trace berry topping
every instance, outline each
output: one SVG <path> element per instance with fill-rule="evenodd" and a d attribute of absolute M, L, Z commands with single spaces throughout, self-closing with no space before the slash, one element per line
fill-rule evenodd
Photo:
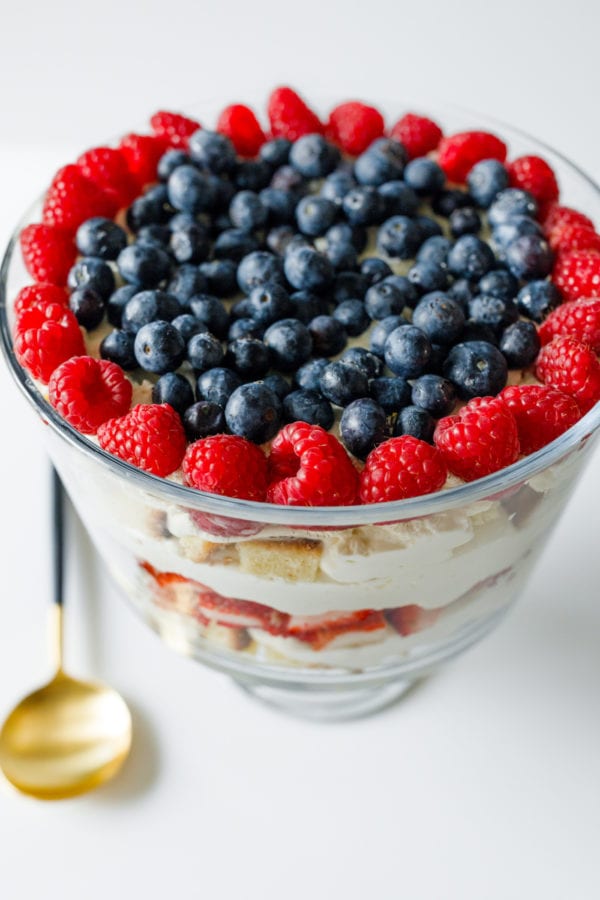
<path fill-rule="evenodd" d="M 500 396 L 514 416 L 517 426 L 521 453 L 526 455 L 534 452 L 552 441 L 576 423 L 582 415 L 577 403 L 572 397 L 553 388 L 539 385 L 520 385 L 505 387 Z"/>
<path fill-rule="evenodd" d="M 148 135 L 140 135 L 132 133 L 125 136 L 120 142 L 119 149 L 125 158 L 129 170 L 139 187 L 143 186 L 156 180 L 158 163 L 165 149 L 165 142 L 160 138 Z"/>
<path fill-rule="evenodd" d="M 266 137 L 253 111 L 247 106 L 240 104 L 234 104 L 225 108 L 220 115 L 217 123 L 216 130 L 229 138 L 239 155 L 245 157 L 255 157 L 266 140 Z"/>
<path fill-rule="evenodd" d="M 598 298 L 585 298 L 565 304 L 552 311 L 539 328 L 539 336 L 542 344 L 548 344 L 554 337 L 568 335 L 590 346 L 596 353 L 600 354 L 600 297 Z"/>
<path fill-rule="evenodd" d="M 552 244 L 554 234 L 561 232 L 564 228 L 576 226 L 593 230 L 594 224 L 590 218 L 584 214 L 576 210 L 569 207 L 556 204 L 551 204 L 543 220 L 544 231 Z"/>
<path fill-rule="evenodd" d="M 131 202 L 137 194 L 139 186 L 129 169 L 125 156 L 118 150 L 108 147 L 97 147 L 87 151 L 78 158 L 77 165 L 85 176 L 93 181 L 103 190 L 114 195 L 120 208 Z"/>
<path fill-rule="evenodd" d="M 556 263 L 552 275 L 552 279 L 567 301 L 575 300 L 581 297 L 586 297 L 600 296 L 600 254 L 587 250 L 576 250 L 560 255 Z"/>
<path fill-rule="evenodd" d="M 515 462 L 519 454 L 519 442 L 516 422 L 508 407 L 501 399 L 492 397 L 474 398 L 456 415 L 444 418 L 439 421 L 434 434 L 434 442 L 446 463 L 449 470 L 466 481 L 472 481 L 490 474 Z"/>
<path fill-rule="evenodd" d="M 165 477 L 177 469 L 180 465 L 186 449 L 186 437 L 179 415 L 167 404 L 139 404 L 124 416 L 108 420 L 99 427 L 97 435 L 101 448 L 126 462 L 154 475 Z"/>
<path fill-rule="evenodd" d="M 482 160 L 493 159 L 503 162 L 506 158 L 507 148 L 504 142 L 494 135 L 483 131 L 469 131 L 442 138 L 438 147 L 438 162 L 450 181 L 461 183 L 465 181 L 469 172 L 474 165 Z"/>
<path fill-rule="evenodd" d="M 447 476 L 447 467 L 440 453 L 429 444 L 409 435 L 405 435 L 387 440 L 374 449 L 368 456 L 360 478 L 360 498 L 363 503 L 371 503 L 398 500 L 435 492 L 443 486 Z"/>
<path fill-rule="evenodd" d="M 410 159 L 424 156 L 437 148 L 442 136 L 442 131 L 436 123 L 429 118 L 412 113 L 407 113 L 393 126 L 389 135 L 403 144 Z"/>
<path fill-rule="evenodd" d="M 182 466 L 186 485 L 206 492 L 253 501 L 264 501 L 267 488 L 267 458 L 259 447 L 240 436 L 221 434 L 203 438 L 190 445 L 185 453 Z"/>
<path fill-rule="evenodd" d="M 377 138 L 381 137 L 384 132 L 384 121 L 380 112 L 375 108 L 358 101 L 350 101 L 339 105 L 331 111 L 327 125 L 327 133 L 330 139 L 340 146 L 343 151 L 354 156 L 360 155 Z"/>
<path fill-rule="evenodd" d="M 160 139 L 162 143 L 175 148 L 187 148 L 189 137 L 201 127 L 198 122 L 179 113 L 168 111 L 158 111 L 150 118 L 150 124 L 155 136 Z"/>
<path fill-rule="evenodd" d="M 278 87 L 271 93 L 268 103 L 268 115 L 273 137 L 286 138 L 293 141 L 306 134 L 313 133 L 323 133 L 324 128 L 317 116 L 307 105 L 304 101 L 291 87 Z"/>
<path fill-rule="evenodd" d="M 68 294 L 63 288 L 53 284 L 45 282 L 41 282 L 23 287 L 19 292 L 14 303 L 14 311 L 16 316 L 28 309 L 35 307 L 43 309 L 50 304 L 60 304 L 66 307 L 68 300 Z"/>
<path fill-rule="evenodd" d="M 543 211 L 552 203 L 558 199 L 559 189 L 555 174 L 546 161 L 537 156 L 531 155 L 520 157 L 507 164 L 510 186 L 522 189 L 530 193 L 538 203 L 539 207 Z"/>
<path fill-rule="evenodd" d="M 80 224 L 93 216 L 102 216 L 110 218 L 117 210 L 118 204 L 115 196 L 105 191 L 94 181 L 84 175 L 80 167 L 75 165 L 67 165 L 58 171 L 54 177 L 44 199 L 42 215 L 43 223 L 74 233 Z"/>
<path fill-rule="evenodd" d="M 24 262 L 28 272 L 36 281 L 62 285 L 66 284 L 68 274 L 76 255 L 76 249 L 70 234 L 58 228 L 43 224 L 30 224 L 23 229 L 20 236 L 20 244 Z"/>
<path fill-rule="evenodd" d="M 353 505 L 357 500 L 359 476 L 344 448 L 334 436 L 319 426 L 296 422 L 284 427 L 273 441 L 269 458 L 270 483 L 267 494 L 267 500 L 272 503 L 310 506 Z"/>
<path fill-rule="evenodd" d="M 97 360 L 88 356 L 76 356 L 67 360 L 55 369 L 48 384 L 49 402 L 71 425 L 84 434 L 94 434 L 102 423 L 112 418 L 124 415 L 130 407 L 132 393 L 132 385 L 118 365 L 107 360 Z"/>
<path fill-rule="evenodd" d="M 535 371 L 537 377 L 546 384 L 575 398 L 583 412 L 587 412 L 600 398 L 600 362 L 591 348 L 577 339 L 567 336 L 558 336 L 543 347 L 538 356 Z"/>
<path fill-rule="evenodd" d="M 82 335 L 74 314 L 62 304 L 51 304 L 42 308 L 34 306 L 22 312 L 17 318 L 15 325 L 14 349 L 17 359 L 30 373 L 35 378 L 47 383 L 55 368 L 70 357 L 84 354 L 85 350 Z"/>
<path fill-rule="evenodd" d="M 600 235 L 591 227 L 579 225 L 565 225 L 551 231 L 548 239 L 551 247 L 555 252 L 568 252 L 571 250 L 589 250 L 600 253 Z"/>

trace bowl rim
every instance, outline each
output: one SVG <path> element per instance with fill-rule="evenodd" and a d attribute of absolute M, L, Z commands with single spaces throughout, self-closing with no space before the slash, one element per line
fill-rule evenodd
<path fill-rule="evenodd" d="M 33 380 L 19 364 L 14 353 L 8 313 L 8 277 L 21 232 L 39 205 L 39 199 L 22 216 L 9 239 L 0 268 L 0 346 L 8 368 L 18 387 L 42 420 L 62 439 L 90 460 L 137 487 L 179 505 L 186 505 L 214 515 L 271 524 L 293 525 L 300 528 L 318 525 L 347 527 L 416 518 L 460 507 L 508 491 L 539 473 L 578 447 L 600 426 L 600 401 L 569 430 L 541 449 L 486 477 L 428 494 L 406 499 L 374 504 L 312 507 L 280 505 L 234 498 L 208 493 L 144 471 L 108 453 L 65 421 L 41 393 Z M 577 165 L 554 148 L 524 131 L 496 118 L 450 103 L 432 103 L 427 108 L 429 112 L 461 114 L 498 129 L 502 137 L 512 135 L 529 143 L 536 149 L 550 153 L 580 179 L 600 199 L 600 185 Z"/>

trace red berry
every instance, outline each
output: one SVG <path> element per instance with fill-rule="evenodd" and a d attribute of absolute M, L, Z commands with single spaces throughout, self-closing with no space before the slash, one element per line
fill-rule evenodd
<path fill-rule="evenodd" d="M 514 417 L 503 401 L 497 397 L 473 398 L 458 414 L 439 419 L 434 435 L 434 441 L 446 463 L 449 470 L 466 481 L 472 481 L 490 474 L 515 462 L 519 454 L 519 445 L 517 427 Z"/>
<path fill-rule="evenodd" d="M 576 250 L 559 256 L 553 268 L 552 280 L 559 289 L 566 300 L 571 301 L 583 297 L 595 297 L 600 296 L 600 254 L 587 250 Z"/>
<path fill-rule="evenodd" d="M 365 466 L 360 476 L 360 499 L 362 503 L 373 503 L 404 499 L 434 492 L 440 489 L 446 481 L 447 468 L 439 452 L 429 444 L 412 436 L 406 435 L 387 440 L 372 450 L 366 460 Z"/>
<path fill-rule="evenodd" d="M 47 282 L 58 285 L 66 284 L 68 273 L 75 261 L 76 253 L 76 247 L 70 234 L 58 228 L 43 224 L 30 224 L 24 228 L 20 235 L 20 244 L 24 262 L 28 272 L 37 282 Z"/>
<path fill-rule="evenodd" d="M 85 353 L 83 337 L 74 314 L 61 303 L 55 304 L 51 303 L 42 307 L 34 306 L 21 312 L 16 318 L 14 346 L 17 359 L 34 377 L 43 383 L 47 383 L 55 368 L 70 357 Z"/>
<path fill-rule="evenodd" d="M 107 360 L 100 360 L 87 356 L 76 356 L 67 360 L 55 369 L 49 381 L 48 390 L 50 403 L 71 425 L 84 434 L 95 434 L 99 426 L 109 419 L 125 414 L 131 403 L 132 385 L 119 365 Z"/>
<path fill-rule="evenodd" d="M 581 298 L 581 299 L 564 304 L 551 312 L 538 329 L 539 336 L 543 345 L 549 343 L 554 337 L 568 335 L 590 346 L 596 353 L 600 353 L 600 298 Z"/>
<path fill-rule="evenodd" d="M 220 495 L 253 501 L 264 501 L 267 488 L 267 458 L 259 447 L 242 437 L 234 435 L 220 434 L 198 440 L 189 446 L 183 460 L 183 471 L 186 484 L 199 490 Z"/>
<path fill-rule="evenodd" d="M 581 416 L 581 412 L 577 403 L 573 398 L 562 392 L 550 387 L 538 385 L 520 385 L 506 387 L 499 395 L 512 413 L 516 421 L 521 453 L 526 455 L 534 452 L 554 440 L 578 421 Z"/>
<path fill-rule="evenodd" d="M 589 250 L 600 254 L 600 235 L 592 228 L 586 226 L 576 225 L 565 225 L 560 228 L 556 228 L 551 231 L 548 238 L 552 250 L 558 253 L 565 253 L 574 250 Z"/>
<path fill-rule="evenodd" d="M 24 311 L 33 307 L 44 308 L 50 304 L 59 304 L 67 307 L 69 296 L 64 288 L 48 282 L 43 282 L 23 287 L 19 292 L 15 300 L 13 308 L 16 315 L 20 315 Z"/>
<path fill-rule="evenodd" d="M 393 609 L 389 609 L 385 611 L 385 618 L 400 635 L 407 636 L 425 629 L 435 624 L 441 613 L 441 609 L 425 609 L 413 603 Z"/>
<path fill-rule="evenodd" d="M 284 635 L 310 644 L 313 649 L 317 650 L 321 649 L 340 635 L 355 632 L 369 632 L 385 628 L 386 622 L 383 612 L 368 609 L 353 612 L 326 614 L 322 616 L 290 616 Z"/>
<path fill-rule="evenodd" d="M 567 336 L 558 336 L 543 347 L 538 355 L 535 372 L 537 377 L 544 383 L 575 398 L 582 412 L 587 412 L 600 398 L 600 362 L 591 348 L 577 339 Z"/>
<path fill-rule="evenodd" d="M 155 136 L 159 138 L 165 144 L 175 148 L 187 148 L 190 136 L 202 126 L 195 120 L 175 112 L 161 110 L 156 112 L 150 119 L 150 124 Z"/>
<path fill-rule="evenodd" d="M 128 167 L 125 157 L 120 151 L 110 147 L 96 147 L 85 152 L 77 159 L 77 165 L 85 176 L 89 178 L 104 190 L 115 195 L 119 208 L 126 206 L 138 195 L 139 188 Z"/>
<path fill-rule="evenodd" d="M 81 223 L 92 216 L 101 216 L 110 218 L 118 211 L 114 195 L 110 195 L 84 174 L 77 165 L 67 165 L 58 171 L 54 177 L 44 199 L 42 218 L 44 224 L 61 228 L 73 234 Z"/>
<path fill-rule="evenodd" d="M 539 156 L 530 155 L 520 157 L 507 164 L 510 186 L 527 191 L 535 198 L 542 212 L 559 198 L 559 189 L 555 174 L 547 162 Z"/>
<path fill-rule="evenodd" d="M 285 633 L 290 616 L 276 610 L 269 606 L 252 601 L 226 597 L 198 582 L 191 581 L 187 583 L 198 589 L 196 613 L 200 619 L 206 623 L 214 622 L 224 626 L 238 628 L 260 628 L 271 634 L 280 635 Z M 157 573 L 163 576 L 170 573 Z"/>
<path fill-rule="evenodd" d="M 269 502 L 281 504 L 310 506 L 351 505 L 357 502 L 359 476 L 343 446 L 336 437 L 319 426 L 296 422 L 284 427 L 273 440 L 269 459 L 270 481 L 267 496 Z"/>
<path fill-rule="evenodd" d="M 180 417 L 169 404 L 138 404 L 127 414 L 104 422 L 98 429 L 97 436 L 101 448 L 130 464 L 154 475 L 165 477 L 177 469 L 180 465 L 186 449 L 186 438 Z"/>
<path fill-rule="evenodd" d="M 125 158 L 128 168 L 139 188 L 147 184 L 156 181 L 157 175 L 157 165 L 161 157 L 167 148 L 166 142 L 161 138 L 155 136 L 141 135 L 132 133 L 123 137 L 120 143 L 119 148 Z"/>
<path fill-rule="evenodd" d="M 216 130 L 230 139 L 239 155 L 252 158 L 256 156 L 266 137 L 252 109 L 244 105 L 235 104 L 226 107 L 221 113 L 217 123 Z"/>
<path fill-rule="evenodd" d="M 543 226 L 546 235 L 550 238 L 555 229 L 560 230 L 566 226 L 572 226 L 576 225 L 593 229 L 594 227 L 592 220 L 582 213 L 569 207 L 551 204 L 543 219 Z"/>
<path fill-rule="evenodd" d="M 324 129 L 323 125 L 315 114 L 298 94 L 291 87 L 278 87 L 271 93 L 268 103 L 268 115 L 273 137 L 283 137 L 293 141 L 308 133 L 323 133 Z"/>
<path fill-rule="evenodd" d="M 436 149 L 443 136 L 442 130 L 435 122 L 428 118 L 414 113 L 407 113 L 399 119 L 390 131 L 390 136 L 403 144 L 410 159 L 423 156 Z"/>
<path fill-rule="evenodd" d="M 469 131 L 442 138 L 438 147 L 438 162 L 449 180 L 458 183 L 464 182 L 471 168 L 480 161 L 486 159 L 496 159 L 502 162 L 506 159 L 507 148 L 504 142 L 494 135 L 483 131 Z"/>
<path fill-rule="evenodd" d="M 355 156 L 361 153 L 376 139 L 382 136 L 384 132 L 384 120 L 380 112 L 375 108 L 358 101 L 350 101 L 339 105 L 331 111 L 327 125 L 327 136 L 345 152 Z"/>

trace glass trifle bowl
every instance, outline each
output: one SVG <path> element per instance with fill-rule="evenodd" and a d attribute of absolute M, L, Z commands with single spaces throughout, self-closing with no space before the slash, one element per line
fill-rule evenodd
<path fill-rule="evenodd" d="M 39 203 L 23 220 L 8 247 L 1 271 L 0 328 L 5 359 L 19 388 L 46 427 L 42 429 L 51 458 L 105 566 L 139 614 L 169 646 L 233 677 L 247 692 L 283 710 L 314 719 L 344 718 L 372 712 L 401 696 L 416 681 L 479 640 L 498 624 L 520 593 L 592 452 L 600 425 L 600 403 L 554 441 L 495 473 L 466 484 L 451 475 L 441 491 L 391 502 L 346 506 L 286 506 L 207 493 L 185 485 L 180 470 L 163 479 L 113 456 L 62 418 L 47 399 L 47 391 L 21 367 L 12 348 L 13 299 L 28 279 L 17 245 L 21 228 L 39 218 Z M 564 157 L 516 130 L 461 111 L 428 107 L 427 111 L 450 133 L 487 127 L 509 143 L 511 155 L 540 154 L 550 163 L 561 185 L 561 200 L 600 220 L 599 188 Z M 134 379 L 134 392 L 142 396 L 153 376 Z M 401 114 L 404 104 L 389 104 L 390 121 Z M 202 121 L 212 122 L 213 108 L 202 108 Z"/>

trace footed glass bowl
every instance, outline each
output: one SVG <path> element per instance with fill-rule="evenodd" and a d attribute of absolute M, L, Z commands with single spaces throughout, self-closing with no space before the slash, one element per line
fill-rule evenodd
<path fill-rule="evenodd" d="M 600 430 L 600 403 L 554 443 L 487 478 L 406 501 L 354 507 L 306 508 L 276 506 L 209 495 L 147 474 L 107 454 L 61 419 L 17 362 L 12 349 L 10 304 L 27 278 L 18 249 L 18 231 L 8 246 L 1 269 L 0 334 L 5 359 L 18 387 L 44 424 L 48 451 L 107 568 L 142 617 L 170 647 L 232 676 L 246 691 L 284 710 L 316 719 L 343 718 L 374 711 L 402 695 L 412 683 L 475 643 L 499 623 L 521 591 L 587 460 Z M 508 142 L 511 156 L 532 153 L 543 155 L 555 169 L 561 188 L 561 201 L 600 221 L 600 189 L 561 155 L 509 127 L 458 110 L 429 108 L 423 111 L 437 118 L 446 132 L 489 127 Z M 401 104 L 387 109 L 389 122 L 404 112 Z M 40 216 L 37 207 L 19 225 L 19 229 Z M 211 124 L 214 110 L 202 109 L 201 121 Z"/>

